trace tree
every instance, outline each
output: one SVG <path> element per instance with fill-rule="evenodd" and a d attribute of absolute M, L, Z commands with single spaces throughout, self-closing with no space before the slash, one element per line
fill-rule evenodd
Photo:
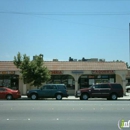
<path fill-rule="evenodd" d="M 48 68 L 44 66 L 43 56 L 41 53 L 38 57 L 37 54 L 34 59 L 31 61 L 30 62 L 30 57 L 25 54 L 22 57 L 19 51 L 17 55 L 18 56 L 14 56 L 14 65 L 18 68 L 19 68 L 22 75 L 22 77 L 24 81 L 25 85 L 26 83 L 30 83 L 30 84 L 38 87 L 42 85 L 42 83 L 43 83 L 49 80 L 50 78 L 50 74 L 48 69 L 46 69 Z"/>
<path fill-rule="evenodd" d="M 127 61 L 126 64 L 127 68 L 130 68 L 130 67 Z"/>

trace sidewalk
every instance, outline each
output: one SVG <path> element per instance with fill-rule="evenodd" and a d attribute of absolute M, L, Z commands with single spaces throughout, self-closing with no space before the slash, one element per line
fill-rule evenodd
<path fill-rule="evenodd" d="M 130 93 L 126 93 L 126 95 L 120 98 L 117 99 L 127 100 L 130 100 Z"/>
<path fill-rule="evenodd" d="M 126 93 L 126 95 L 120 98 L 117 99 L 119 100 L 130 100 L 130 93 Z M 63 98 L 63 100 L 79 100 L 79 98 L 77 98 L 74 96 L 70 96 L 67 98 Z M 105 98 L 90 98 L 87 100 L 94 100 L 92 101 L 97 100 L 108 100 Z M 26 99 L 27 101 L 28 97 L 26 95 L 22 95 L 21 98 L 21 99 L 25 100 Z M 48 98 L 47 100 L 51 99 L 51 100 L 56 98 Z"/>

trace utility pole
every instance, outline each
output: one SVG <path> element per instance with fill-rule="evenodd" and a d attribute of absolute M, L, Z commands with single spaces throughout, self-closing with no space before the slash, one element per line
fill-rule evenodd
<path fill-rule="evenodd" d="M 130 64 L 130 22 L 129 24 L 129 66 Z"/>

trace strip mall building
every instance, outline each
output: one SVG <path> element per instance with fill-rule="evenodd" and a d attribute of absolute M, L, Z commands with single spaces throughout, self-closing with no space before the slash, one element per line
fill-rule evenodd
<path fill-rule="evenodd" d="M 125 94 L 125 87 L 127 82 L 126 77 L 127 73 L 128 75 L 128 70 L 126 64 L 123 62 L 96 62 L 76 61 L 44 61 L 44 65 L 50 70 L 51 74 L 51 78 L 49 82 L 46 83 L 59 83 L 66 84 L 67 88 L 68 88 L 68 92 L 70 95 L 74 95 L 75 91 L 79 89 L 80 88 L 88 87 L 95 83 L 104 83 L 108 82 L 113 83 L 119 83 L 123 86 L 124 92 Z M 16 68 L 16 66 L 12 63 L 14 62 L 9 62 L 1 61 L 0 64 L 0 86 L 4 85 L 14 89 L 18 89 L 20 90 L 22 94 L 26 94 L 26 91 L 32 89 L 37 88 L 33 86 L 31 86 L 28 84 L 24 84 L 23 81 L 22 77 L 20 73 L 20 70 Z"/>

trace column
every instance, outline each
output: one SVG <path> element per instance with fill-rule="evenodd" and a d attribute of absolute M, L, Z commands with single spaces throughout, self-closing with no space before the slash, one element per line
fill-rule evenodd
<path fill-rule="evenodd" d="M 75 93 L 79 88 L 78 80 L 80 76 L 79 74 L 75 74 L 74 78 L 75 80 Z"/>
<path fill-rule="evenodd" d="M 23 84 L 23 93 L 25 96 L 27 89 L 27 88 L 26 84 Z"/>

